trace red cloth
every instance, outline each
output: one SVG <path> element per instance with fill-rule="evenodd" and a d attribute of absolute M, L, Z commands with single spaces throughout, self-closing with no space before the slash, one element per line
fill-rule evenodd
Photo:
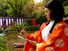
<path fill-rule="evenodd" d="M 25 45 L 24 51 L 29 51 L 32 47 L 33 50 L 30 51 L 45 51 L 50 50 L 55 51 L 53 50 L 58 51 L 68 51 L 68 25 L 66 24 L 62 21 L 62 22 L 56 24 L 54 28 L 53 29 L 52 33 L 49 35 L 49 39 L 45 42 L 42 38 L 41 32 L 44 28 L 46 25 L 45 23 L 42 24 L 40 28 L 41 29 L 37 31 L 33 34 L 29 34 L 27 37 L 28 39 L 38 42 L 37 46 L 32 45 L 27 41 Z"/>
<path fill-rule="evenodd" d="M 32 20 L 32 26 L 34 26 L 35 28 L 36 24 L 36 19 L 34 17 Z"/>

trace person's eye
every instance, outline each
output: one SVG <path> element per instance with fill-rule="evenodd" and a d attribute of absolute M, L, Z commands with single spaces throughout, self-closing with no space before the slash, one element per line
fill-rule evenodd
<path fill-rule="evenodd" d="M 49 10 L 45 10 L 45 13 L 49 13 L 50 11 Z"/>

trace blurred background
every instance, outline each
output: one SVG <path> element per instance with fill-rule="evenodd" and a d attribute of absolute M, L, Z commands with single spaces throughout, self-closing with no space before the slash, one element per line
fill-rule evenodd
<path fill-rule="evenodd" d="M 47 21 L 46 18 L 44 18 L 43 14 L 44 16 L 44 8 L 45 4 L 50 0 L 0 0 L 0 51 L 23 51 L 23 47 L 19 48 L 15 48 L 14 42 L 15 43 L 19 43 L 19 45 L 24 45 L 25 41 L 24 39 L 21 39 L 17 37 L 22 29 L 25 29 L 28 33 L 32 33 L 37 30 L 38 30 L 40 26 L 42 23 L 42 22 L 46 22 Z M 62 20 L 66 20 L 65 21 L 68 25 L 68 0 L 57 0 L 57 1 L 61 2 L 65 10 L 64 11 L 65 15 L 64 13 L 64 19 Z"/>

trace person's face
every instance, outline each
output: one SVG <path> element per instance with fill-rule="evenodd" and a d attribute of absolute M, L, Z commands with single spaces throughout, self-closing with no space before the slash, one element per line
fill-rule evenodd
<path fill-rule="evenodd" d="M 51 12 L 48 8 L 45 8 L 44 11 L 44 15 L 48 21 L 49 19 L 50 21 L 50 16 Z"/>

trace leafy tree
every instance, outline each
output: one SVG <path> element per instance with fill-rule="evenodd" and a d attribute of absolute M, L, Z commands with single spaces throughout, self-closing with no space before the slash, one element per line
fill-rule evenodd
<path fill-rule="evenodd" d="M 27 4 L 27 0 L 2 0 L 0 2 L 1 4 L 0 5 L 2 6 L 1 8 L 4 10 L 6 10 L 5 11 L 8 15 L 7 16 L 19 17 L 23 16 L 23 10 L 25 9 L 23 9 L 26 4 Z M 8 8 L 7 10 L 4 8 L 5 9 L 2 8 L 3 6 L 3 5 L 6 5 L 6 6 L 3 7 L 5 7 L 7 6 Z M 2 11 L 1 9 L 0 11 Z"/>
<path fill-rule="evenodd" d="M 36 17 L 37 19 L 42 16 L 44 12 L 43 13 L 43 9 L 44 5 L 50 0 L 44 0 L 43 3 L 41 3 L 35 4 L 33 0 L 0 0 L 0 16 L 11 16 L 16 18 L 17 17 Z M 68 11 L 67 12 L 68 8 L 67 9 L 68 3 L 67 5 L 68 1 L 68 0 L 59 0 L 57 1 L 61 1 L 66 11 L 65 10 L 65 15 L 67 15 Z"/>
<path fill-rule="evenodd" d="M 68 17 L 68 0 L 61 0 L 61 1 L 63 5 L 65 10 L 65 14 L 64 17 Z"/>
<path fill-rule="evenodd" d="M 0 16 L 6 16 L 7 14 L 6 10 L 8 9 L 8 6 L 4 3 L 1 1 L 0 2 Z"/>

